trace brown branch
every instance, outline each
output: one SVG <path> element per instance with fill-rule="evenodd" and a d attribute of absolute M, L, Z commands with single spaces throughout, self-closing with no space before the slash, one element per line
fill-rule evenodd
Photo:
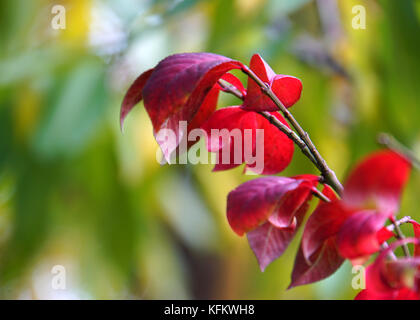
<path fill-rule="evenodd" d="M 332 201 L 321 192 L 317 189 L 316 188 L 312 190 L 312 194 L 316 197 L 317 197 L 325 202 L 330 202 Z"/>
<path fill-rule="evenodd" d="M 406 216 L 396 221 L 392 224 L 387 226 L 386 228 L 390 231 L 392 232 L 397 228 L 395 227 L 408 222 L 412 219 L 411 218 L 410 216 Z M 381 244 L 382 249 L 384 250 L 390 247 L 386 241 Z M 397 258 L 394 252 L 390 251 L 389 255 L 393 260 L 397 260 Z"/>
<path fill-rule="evenodd" d="M 405 217 L 397 222 L 394 218 L 395 217 L 391 217 L 390 219 L 394 227 L 393 229 L 395 229 L 397 239 L 401 240 L 404 239 L 405 239 L 405 237 L 401 230 L 399 226 L 401 223 L 399 222 L 405 218 Z M 410 253 L 407 244 L 405 244 L 402 246 L 404 254 L 406 257 L 410 257 Z M 408 217 L 408 221 L 409 220 L 412 218 Z"/>
<path fill-rule="evenodd" d="M 394 151 L 400 154 L 410 162 L 415 167 L 420 170 L 420 159 L 409 149 L 402 144 L 391 135 L 386 133 L 380 133 L 377 138 L 379 144 L 383 145 L 389 149 Z"/>
<path fill-rule="evenodd" d="M 316 160 L 305 143 L 294 131 L 290 129 L 280 121 L 274 116 L 268 112 L 262 111 L 264 112 L 257 112 L 278 128 L 290 138 L 301 150 L 305 156 L 307 156 L 318 168 L 318 164 Z"/>
<path fill-rule="evenodd" d="M 395 220 L 395 224 L 388 225 L 387 228 L 390 231 L 394 231 L 395 229 L 395 225 L 396 224 L 398 226 L 403 225 L 401 224 L 407 223 L 412 220 L 410 216 L 404 216 L 404 217 L 396 221 Z"/>
<path fill-rule="evenodd" d="M 388 255 L 389 255 L 389 257 L 393 260 L 397 260 L 397 258 L 394 252 L 392 251 L 390 251 Z M 385 250 L 389 248 L 389 246 L 387 242 L 386 241 L 382 243 L 381 246 L 382 250 Z"/>
<path fill-rule="evenodd" d="M 242 71 L 246 74 L 259 85 L 263 93 L 267 95 L 275 104 L 283 114 L 284 116 L 296 131 L 300 138 L 305 144 L 309 150 L 313 157 L 316 162 L 316 167 L 320 170 L 325 183 L 329 185 L 339 194 L 342 194 L 343 188 L 340 182 L 337 178 L 333 170 L 330 169 L 311 140 L 308 134 L 300 125 L 293 116 L 288 110 L 282 103 L 267 84 L 262 81 L 255 73 L 246 66 L 242 66 Z"/>

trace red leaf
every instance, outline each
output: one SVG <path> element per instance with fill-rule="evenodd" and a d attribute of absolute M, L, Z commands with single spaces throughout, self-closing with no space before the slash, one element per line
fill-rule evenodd
<path fill-rule="evenodd" d="M 384 213 L 387 213 L 389 217 L 398 210 L 402 190 L 408 178 L 410 167 L 409 162 L 393 151 L 381 151 L 368 156 L 351 172 L 344 187 L 343 199 L 349 206 L 361 208 L 372 208 Z"/>
<path fill-rule="evenodd" d="M 149 69 L 140 75 L 133 83 L 128 90 L 123 100 L 120 113 L 120 124 L 122 130 L 123 124 L 125 118 L 135 105 L 142 100 L 142 91 L 147 81 L 151 75 L 154 69 Z"/>
<path fill-rule="evenodd" d="M 391 291 L 391 292 L 384 293 L 380 293 L 369 290 L 366 289 L 361 291 L 355 298 L 355 300 L 420 300 L 420 295 L 416 292 L 412 290 L 405 288 L 403 288 L 403 289 Z"/>
<path fill-rule="evenodd" d="M 339 229 L 344 221 L 352 212 L 345 209 L 341 204 L 334 192 L 329 186 L 325 186 L 323 192 L 324 195 L 332 201 L 328 202 L 320 201 L 317 207 L 306 223 L 301 243 L 304 256 L 308 261 L 313 254 L 322 247 L 323 243 L 330 237 L 335 237 Z"/>
<path fill-rule="evenodd" d="M 396 235 L 385 226 L 384 227 L 380 229 L 377 233 L 377 239 L 380 244 L 381 244 L 386 241 L 395 236 Z"/>
<path fill-rule="evenodd" d="M 395 296 L 395 300 L 420 300 L 420 295 L 419 293 L 409 289 L 405 288 L 398 290 Z"/>
<path fill-rule="evenodd" d="M 165 139 L 165 137 L 157 137 L 158 142 L 161 147 L 168 163 L 172 154 L 176 149 L 189 130 L 193 129 L 189 124 L 194 120 L 193 127 L 198 127 L 215 109 L 215 99 L 210 99 L 213 103 L 203 103 L 210 90 L 215 86 L 217 81 L 229 70 L 241 68 L 241 63 L 219 55 L 208 53 L 185 53 L 170 56 L 161 61 L 154 69 L 144 86 L 142 92 L 145 107 L 151 119 L 153 125 L 155 136 L 157 136 L 160 130 L 169 129 L 175 134 L 175 141 Z M 180 121 L 186 121 L 189 126 L 187 130 L 180 125 Z M 138 102 L 141 98 L 141 94 L 134 100 Z"/>
<path fill-rule="evenodd" d="M 420 240 L 420 224 L 417 222 L 413 220 L 410 220 L 411 225 L 412 224 L 414 232 L 414 237 Z M 415 244 L 414 249 L 414 256 L 420 256 L 420 244 Z"/>
<path fill-rule="evenodd" d="M 196 128 L 199 128 L 203 122 L 205 122 L 214 112 L 216 108 L 220 89 L 218 85 L 214 85 L 204 99 L 197 112 L 188 124 L 188 132 Z"/>
<path fill-rule="evenodd" d="M 319 179 L 317 176 L 309 175 L 303 175 L 298 177 L 294 177 L 294 179 L 302 181 L 298 188 L 297 187 L 294 191 L 288 192 L 282 197 L 281 202 L 276 210 L 269 216 L 268 221 L 272 224 L 278 228 L 285 228 L 291 225 L 296 217 L 297 213 L 308 201 L 312 194 L 312 189 L 314 189 L 318 183 Z"/>
<path fill-rule="evenodd" d="M 268 84 L 274 93 L 284 105 L 286 107 L 290 107 L 299 100 L 302 89 L 302 84 L 300 80 L 294 77 L 285 75 L 276 75 L 269 65 L 264 61 L 260 55 L 254 53 L 250 63 L 250 69 L 264 82 Z M 278 107 L 261 91 L 261 89 L 255 81 L 249 78 L 248 83 L 247 95 L 243 103 L 244 109 L 258 111 L 278 111 Z"/>
<path fill-rule="evenodd" d="M 310 190 L 317 185 L 319 177 L 311 175 L 302 175 L 299 179 L 305 179 L 298 188 L 285 194 L 283 198 L 288 200 L 282 201 L 278 210 L 270 216 L 268 221 L 255 229 L 248 232 L 247 236 L 250 246 L 257 258 L 261 271 L 265 270 L 266 266 L 276 259 L 280 257 L 287 248 L 292 240 L 302 222 L 309 207 L 309 202 L 312 197 Z M 279 212 L 283 212 L 288 217 L 294 216 L 289 220 L 292 222 L 285 227 L 279 227 L 271 222 L 273 216 L 280 216 Z M 297 199 L 295 203 L 290 202 L 291 199 Z M 308 188 L 304 188 L 303 184 L 307 184 Z M 302 195 L 305 195 L 305 199 L 302 201 Z"/>
<path fill-rule="evenodd" d="M 221 157 L 220 153 L 224 153 L 226 156 L 225 162 L 217 164 L 214 171 L 230 169 L 237 166 L 244 162 L 246 163 L 246 168 L 259 174 L 275 174 L 280 172 L 286 168 L 292 159 L 294 148 L 294 144 L 285 134 L 281 132 L 267 120 L 257 113 L 243 110 L 241 107 L 234 106 L 220 109 L 213 113 L 207 121 L 201 126 L 206 132 L 208 137 L 207 144 L 208 150 L 212 152 L 219 152 L 219 161 Z M 224 139 L 219 135 L 215 134 L 215 130 L 222 130 L 224 129 L 229 130 L 224 134 Z M 288 125 L 284 118 L 278 113 L 273 113 L 283 124 Z M 258 129 L 263 135 L 264 143 L 257 137 Z"/>
<path fill-rule="evenodd" d="M 292 240 L 297 230 L 295 223 L 288 228 L 278 228 L 268 222 L 267 222 L 246 234 L 251 248 L 257 258 L 261 271 L 264 271 L 269 264 L 276 259 L 281 256 Z"/>
<path fill-rule="evenodd" d="M 289 221 L 289 224 L 283 223 L 286 228 L 296 223 L 295 218 L 298 212 L 298 209 L 305 205 L 305 201 L 300 200 L 294 203 L 289 201 L 283 202 L 284 196 L 293 197 L 290 193 L 297 193 L 299 199 L 302 192 L 307 194 L 306 201 L 311 197 L 309 192 L 313 187 L 313 181 L 309 180 L 298 180 L 293 178 L 279 177 L 272 176 L 259 178 L 245 182 L 229 193 L 227 201 L 227 217 L 230 225 L 237 234 L 241 235 L 256 228 L 267 221 L 271 215 L 277 215 L 276 221 L 284 217 L 283 221 Z"/>
<path fill-rule="evenodd" d="M 335 272 L 345 260 L 338 254 L 334 238 L 331 237 L 324 241 L 321 247 L 310 257 L 310 261 L 307 261 L 304 256 L 301 245 L 297 254 L 292 274 L 292 279 L 288 289 L 301 285 L 309 284 L 326 278 Z"/>
<path fill-rule="evenodd" d="M 355 300 L 392 300 L 393 296 L 393 293 L 381 294 L 379 294 L 375 292 L 370 290 L 364 289 L 358 293 L 354 299 Z"/>
<path fill-rule="evenodd" d="M 406 243 L 413 242 L 419 245 L 419 240 L 407 238 L 409 239 L 400 240 L 393 243 L 378 256 L 373 264 L 366 269 L 366 289 L 357 295 L 356 299 L 364 300 L 371 299 L 377 300 L 382 299 L 419 299 L 418 291 L 420 288 L 416 288 L 415 278 L 419 276 L 415 274 L 420 264 L 420 259 L 411 257 L 409 258 L 402 258 L 395 260 L 387 260 L 389 253 L 393 251 L 399 246 Z"/>
<path fill-rule="evenodd" d="M 297 78 L 292 76 L 286 75 L 276 75 L 273 80 L 271 84 L 271 89 L 283 104 L 284 106 L 288 108 L 294 105 L 300 98 L 302 90 L 302 82 Z"/>
<path fill-rule="evenodd" d="M 370 254 L 377 252 L 380 248 L 381 240 L 383 243 L 383 228 L 388 217 L 387 214 L 383 214 L 373 211 L 366 210 L 355 213 L 345 220 L 338 233 L 337 242 L 340 254 L 344 257 L 354 261 L 354 263 L 359 263 L 369 257 Z"/>
<path fill-rule="evenodd" d="M 323 192 L 324 195 L 332 201 L 330 202 L 320 201 L 317 207 L 308 220 L 305 226 L 299 251 L 296 257 L 294 268 L 292 274 L 292 282 L 289 288 L 300 285 L 307 284 L 326 278 L 337 270 L 344 260 L 338 253 L 336 246 L 336 235 L 344 220 L 353 213 L 345 209 L 341 204 L 333 190 L 329 186 L 325 186 Z"/>

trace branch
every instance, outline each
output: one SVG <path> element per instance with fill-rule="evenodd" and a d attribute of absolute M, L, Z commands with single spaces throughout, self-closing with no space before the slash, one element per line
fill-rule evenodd
<path fill-rule="evenodd" d="M 396 221 L 395 220 L 395 224 L 394 223 L 392 224 L 387 226 L 387 229 L 390 231 L 394 231 L 395 227 L 395 225 L 400 226 L 401 225 L 405 223 L 409 223 L 407 222 L 411 221 L 411 217 L 410 216 L 406 216 L 402 218 Z"/>
<path fill-rule="evenodd" d="M 257 112 L 265 118 L 272 124 L 278 128 L 284 133 L 301 149 L 302 153 L 306 156 L 318 167 L 318 164 L 316 160 L 305 143 L 294 131 L 290 129 L 269 112 L 264 111 L 262 112 Z"/>
<path fill-rule="evenodd" d="M 420 170 L 420 159 L 409 149 L 403 145 L 391 135 L 386 133 L 380 133 L 377 138 L 379 144 L 383 145 L 389 149 L 394 151 L 400 154 L 410 162 L 415 167 Z"/>
<path fill-rule="evenodd" d="M 387 242 L 386 241 L 382 243 L 381 246 L 382 250 L 385 250 L 389 248 L 389 246 Z M 397 260 L 397 258 L 394 252 L 392 251 L 390 251 L 388 255 L 389 255 L 392 260 Z"/>
<path fill-rule="evenodd" d="M 408 218 L 407 217 L 405 217 L 402 219 L 398 221 L 396 221 L 394 217 L 391 217 L 390 219 L 396 232 L 396 235 L 397 239 L 401 240 L 405 238 L 405 237 L 401 230 L 399 226 L 401 223 L 400 221 L 406 218 Z M 402 246 L 404 254 L 406 257 L 410 257 L 410 253 L 407 244 L 405 244 Z M 408 217 L 409 220 L 412 218 Z"/>
<path fill-rule="evenodd" d="M 317 197 L 325 202 L 330 202 L 332 201 L 321 192 L 317 189 L 315 188 L 312 190 L 312 194 L 316 197 Z"/>
<path fill-rule="evenodd" d="M 390 231 L 393 232 L 395 228 L 396 230 L 396 226 L 399 227 L 399 225 L 406 223 L 412 220 L 410 216 L 406 216 L 401 219 L 396 221 L 392 224 L 387 226 L 386 228 Z M 390 251 L 389 255 L 393 260 L 397 260 L 397 258 L 394 252 Z M 388 248 L 389 246 L 387 242 L 385 242 L 387 241 L 383 242 L 381 246 L 384 250 Z"/>
<path fill-rule="evenodd" d="M 255 73 L 246 66 L 242 66 L 242 71 L 246 74 L 259 85 L 263 93 L 265 94 L 272 100 L 292 126 L 294 128 L 301 139 L 305 144 L 309 150 L 316 162 L 316 167 L 320 170 L 325 183 L 329 185 L 339 194 L 341 194 L 343 190 L 342 186 L 335 174 L 328 166 L 326 162 L 322 157 L 311 140 L 307 132 L 303 130 L 303 129 L 293 116 L 282 103 L 267 84 L 262 81 Z"/>

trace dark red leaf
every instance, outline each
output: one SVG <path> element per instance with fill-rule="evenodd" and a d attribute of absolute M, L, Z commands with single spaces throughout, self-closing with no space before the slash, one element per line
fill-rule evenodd
<path fill-rule="evenodd" d="M 380 249 L 381 241 L 383 241 L 383 232 L 382 230 L 388 217 L 387 214 L 379 213 L 375 211 L 368 210 L 355 213 L 345 220 L 338 233 L 337 240 L 339 251 L 342 256 L 351 260 L 355 263 L 359 264 L 368 258 L 370 254 L 377 252 Z"/>
<path fill-rule="evenodd" d="M 254 54 L 250 62 L 250 69 L 264 82 L 270 85 L 270 87 L 274 93 L 285 106 L 285 107 L 289 107 L 298 101 L 301 95 L 302 88 L 302 84 L 300 80 L 294 77 L 285 75 L 276 75 L 269 65 L 264 61 L 260 55 Z M 247 94 L 243 105 L 245 109 L 257 111 L 278 111 L 278 107 L 261 91 L 261 89 L 255 81 L 250 78 L 249 77 L 248 82 Z"/>
<path fill-rule="evenodd" d="M 403 289 L 398 290 L 395 296 L 395 300 L 420 300 L 420 294 L 417 292 L 413 290 L 407 288 L 403 288 Z"/>
<path fill-rule="evenodd" d="M 409 175 L 410 165 L 408 161 L 393 151 L 381 151 L 370 155 L 361 162 L 350 174 L 344 186 L 344 190 L 343 199 L 348 206 L 359 208 L 369 208 L 376 209 L 383 213 L 387 213 L 389 217 L 398 210 L 402 190 L 405 185 Z"/>
<path fill-rule="evenodd" d="M 308 201 L 310 197 L 310 191 L 314 185 L 313 180 L 302 180 L 291 178 L 271 176 L 273 177 L 262 177 L 245 182 L 229 193 L 227 201 L 227 217 L 230 225 L 237 234 L 241 235 L 256 228 L 267 221 L 273 215 L 277 215 L 276 220 L 289 221 L 289 224 L 281 223 L 285 227 L 289 227 L 295 223 L 295 217 L 299 209 L 306 203 L 300 199 L 302 193 L 306 193 Z M 293 197 L 293 193 L 298 194 L 297 199 L 300 201 L 292 202 L 283 202 L 284 196 Z M 280 214 L 286 218 L 282 219 L 279 215 Z"/>
<path fill-rule="evenodd" d="M 196 128 L 199 128 L 203 122 L 204 122 L 213 114 L 216 109 L 220 89 L 218 85 L 214 85 L 212 89 L 209 92 L 204 99 L 197 112 L 188 124 L 188 132 Z"/>
<path fill-rule="evenodd" d="M 414 237 L 420 240 L 420 224 L 417 222 L 413 220 L 410 220 L 411 225 L 412 224 L 414 232 Z M 420 244 L 415 244 L 414 249 L 414 256 L 420 256 Z"/>
<path fill-rule="evenodd" d="M 277 228 L 269 222 L 267 222 L 246 234 L 251 248 L 257 258 L 261 271 L 264 271 L 269 264 L 276 259 L 281 256 L 292 240 L 297 230 L 296 223 L 287 228 Z"/>
<path fill-rule="evenodd" d="M 412 290 L 405 288 L 402 289 L 393 291 L 385 293 L 381 293 L 366 289 L 361 291 L 355 298 L 355 300 L 420 300 L 420 295 L 416 292 Z"/>
<path fill-rule="evenodd" d="M 375 292 L 370 290 L 364 289 L 358 293 L 354 299 L 355 300 L 392 300 L 393 296 L 394 296 L 393 293 L 381 294 L 379 294 Z"/>
<path fill-rule="evenodd" d="M 215 108 L 214 90 L 211 102 L 203 103 L 206 97 L 219 79 L 229 70 L 241 68 L 241 63 L 219 55 L 208 53 L 185 53 L 170 56 L 161 61 L 154 69 L 144 86 L 142 92 L 145 107 L 151 119 L 156 137 L 160 130 L 170 129 L 175 135 L 175 141 L 161 137 L 157 139 L 168 162 L 182 140 L 192 128 L 190 124 L 194 119 L 193 127 L 199 127 L 202 123 Z M 189 125 L 187 129 L 180 125 L 180 121 L 185 121 Z M 142 95 L 138 95 L 134 101 L 139 101 Z"/>
<path fill-rule="evenodd" d="M 290 244 L 303 220 L 306 213 L 309 207 L 309 202 L 313 195 L 307 191 L 315 188 L 318 182 L 318 177 L 311 175 L 302 175 L 298 179 L 304 179 L 301 185 L 296 189 L 285 194 L 286 201 L 281 202 L 278 210 L 270 216 L 267 222 L 253 230 L 248 232 L 247 236 L 250 246 L 257 258 L 261 271 L 264 271 L 267 265 L 281 256 Z M 272 223 L 271 217 L 275 216 L 279 217 L 279 211 L 289 217 L 293 214 L 290 224 L 285 227 L 279 227 Z M 292 199 L 297 199 L 296 203 L 288 202 Z M 303 194 L 307 197 L 302 201 L 301 198 Z M 308 188 L 304 188 L 303 184 L 307 184 Z M 294 177 L 296 180 L 299 177 Z M 291 211 L 284 211 L 288 209 Z"/>
<path fill-rule="evenodd" d="M 415 278 L 419 276 L 416 272 L 418 273 L 418 267 L 420 264 L 420 259 L 411 257 L 409 258 L 402 258 L 395 260 L 387 260 L 388 255 L 398 247 L 406 243 L 413 242 L 418 245 L 419 240 L 407 238 L 409 239 L 400 240 L 393 243 L 386 249 L 381 252 L 373 263 L 366 270 L 366 289 L 357 295 L 356 299 L 364 300 L 371 299 L 377 300 L 382 299 L 419 299 L 418 290 L 420 290 L 416 286 Z"/>
<path fill-rule="evenodd" d="M 344 208 L 334 192 L 327 184 L 324 188 L 323 193 L 331 202 L 320 201 L 317 207 L 308 220 L 305 226 L 299 251 L 296 257 L 294 268 L 292 274 L 292 281 L 289 288 L 318 281 L 329 276 L 339 268 L 344 260 L 338 253 L 336 245 L 336 235 L 342 224 L 352 213 Z"/>
<path fill-rule="evenodd" d="M 150 69 L 140 75 L 133 83 L 128 90 L 123 100 L 120 113 L 120 124 L 122 130 L 123 128 L 123 123 L 125 118 L 135 105 L 142 100 L 142 91 L 147 81 L 151 75 L 154 69 Z"/>
<path fill-rule="evenodd" d="M 300 247 L 297 254 L 292 274 L 292 279 L 288 289 L 301 285 L 309 284 L 324 279 L 331 275 L 340 267 L 344 260 L 339 254 L 337 250 L 334 237 L 331 237 L 324 241 L 322 245 L 315 253 L 311 255 L 309 262 L 305 258 L 302 249 L 302 244 Z"/>
<path fill-rule="evenodd" d="M 386 241 L 395 236 L 396 235 L 385 226 L 384 227 L 380 229 L 377 233 L 377 239 L 380 244 L 381 244 Z"/>
<path fill-rule="evenodd" d="M 312 255 L 322 247 L 325 241 L 326 241 L 330 238 L 335 238 L 340 228 L 344 222 L 353 212 L 343 207 L 332 189 L 326 185 L 322 193 L 329 198 L 331 202 L 320 201 L 317 207 L 308 220 L 305 226 L 301 244 L 304 257 L 309 262 Z"/>
<path fill-rule="evenodd" d="M 221 160 L 220 152 L 226 155 L 225 162 L 217 164 L 214 171 L 230 169 L 237 166 L 244 162 L 246 163 L 246 168 L 258 174 L 275 174 L 280 172 L 286 168 L 292 159 L 294 148 L 293 141 L 280 131 L 261 115 L 251 111 L 246 111 L 237 106 L 234 106 L 220 109 L 213 113 L 207 121 L 201 126 L 206 132 L 208 137 L 207 146 L 208 150 L 212 152 L 219 152 L 219 160 Z M 273 113 L 283 124 L 288 125 L 284 118 L 278 113 Z M 218 130 L 222 133 L 225 128 L 225 140 L 214 132 Z M 264 136 L 257 136 L 257 130 Z"/>
<path fill-rule="evenodd" d="M 301 185 L 292 192 L 288 192 L 282 197 L 280 205 L 279 204 L 278 209 L 271 214 L 268 219 L 269 222 L 278 228 L 286 228 L 292 224 L 298 210 L 308 202 L 308 198 L 312 195 L 312 189 L 315 188 L 318 182 L 318 176 L 302 176 L 298 178 L 295 177 L 295 179 L 302 179 Z"/>

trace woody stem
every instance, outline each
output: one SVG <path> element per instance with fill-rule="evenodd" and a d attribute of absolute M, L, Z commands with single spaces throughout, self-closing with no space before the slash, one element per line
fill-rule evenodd
<path fill-rule="evenodd" d="M 420 169 L 420 159 L 409 149 L 402 144 L 391 135 L 386 133 L 380 133 L 377 138 L 379 144 L 383 145 L 389 149 L 394 151 L 400 154 L 409 161 L 412 165 L 418 169 Z"/>
<path fill-rule="evenodd" d="M 258 112 L 295 142 L 302 151 L 316 166 L 320 170 L 323 182 L 331 186 L 338 194 L 342 194 L 343 188 L 341 184 L 333 170 L 331 170 L 311 140 L 308 134 L 300 125 L 274 93 L 269 86 L 265 83 L 251 70 L 247 66 L 243 66 L 241 70 L 259 85 L 263 93 L 267 95 L 270 98 L 283 114 L 284 116 L 296 131 L 291 130 L 284 125 L 268 112 Z M 236 93 L 231 92 L 241 99 L 245 98 L 238 90 Z"/>
<path fill-rule="evenodd" d="M 394 227 L 393 229 L 395 229 L 397 239 L 403 240 L 405 237 L 400 228 L 400 224 L 405 223 L 400 221 L 404 219 L 404 218 L 398 221 L 396 221 L 394 217 L 391 217 L 390 219 Z M 410 253 L 407 244 L 404 244 L 402 247 L 404 254 L 406 257 L 410 257 Z M 411 217 L 408 217 L 408 221 L 410 218 Z"/>

